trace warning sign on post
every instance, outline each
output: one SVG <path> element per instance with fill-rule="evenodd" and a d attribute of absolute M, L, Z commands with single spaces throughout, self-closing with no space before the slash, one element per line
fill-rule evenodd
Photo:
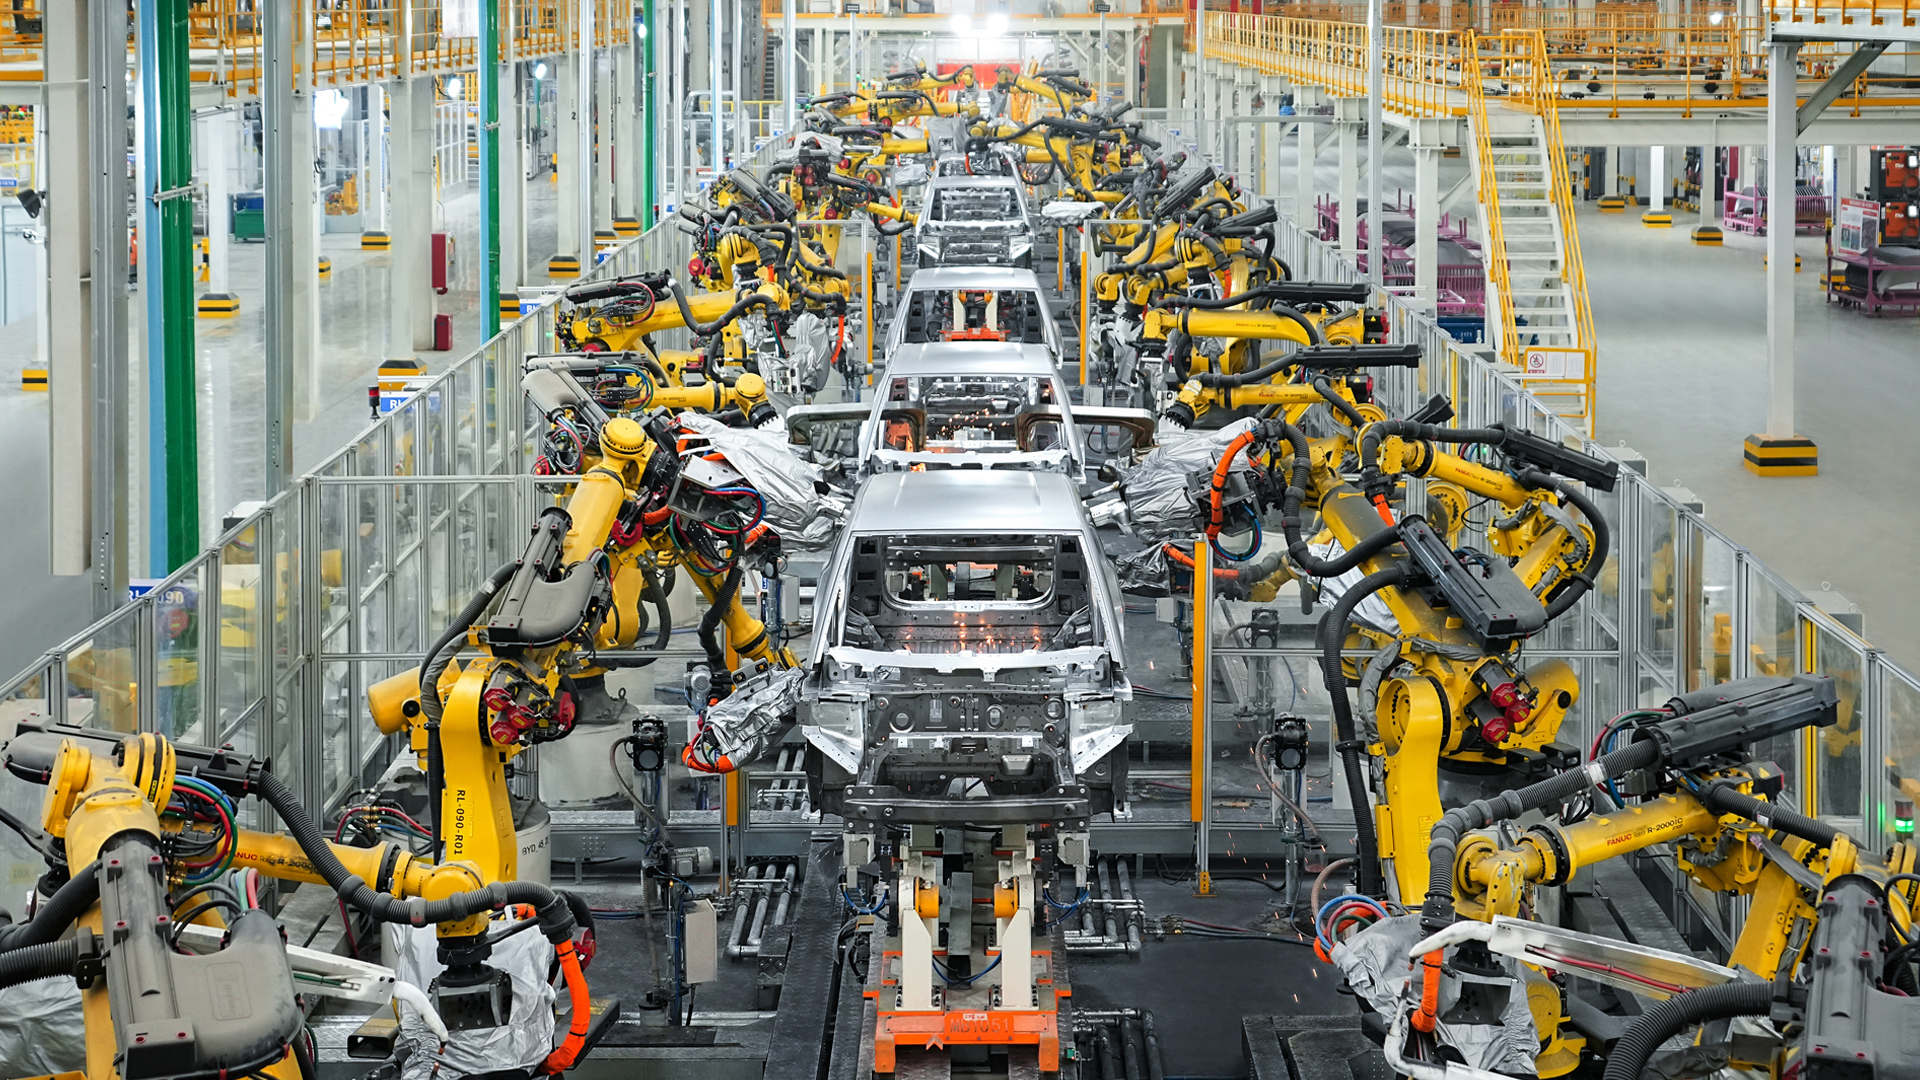
<path fill-rule="evenodd" d="M 1532 347 L 1525 351 L 1524 376 L 1528 378 L 1583 380 L 1586 376 L 1587 353 L 1583 350 L 1568 348 Z"/>

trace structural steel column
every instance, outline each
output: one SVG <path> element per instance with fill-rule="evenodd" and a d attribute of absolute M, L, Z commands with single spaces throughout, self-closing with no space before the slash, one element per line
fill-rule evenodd
<path fill-rule="evenodd" d="M 229 217 L 231 202 L 231 174 L 237 115 L 235 111 L 223 109 L 205 114 L 199 126 L 199 144 L 203 161 L 206 188 L 208 296 L 231 296 L 229 285 Z"/>
<path fill-rule="evenodd" d="M 1438 226 L 1441 213 L 1439 205 L 1439 176 L 1443 147 L 1420 142 L 1413 146 L 1415 161 L 1415 205 L 1414 210 L 1415 244 L 1413 253 L 1416 295 L 1422 303 L 1433 305 L 1437 312 Z M 1426 134 L 1424 128 L 1416 126 L 1415 135 Z"/>
<path fill-rule="evenodd" d="M 1339 251 L 1349 261 L 1357 261 L 1359 163 L 1358 148 L 1359 125 L 1351 116 L 1360 103 L 1357 99 L 1342 98 L 1337 100 L 1339 157 L 1339 209 L 1338 213 Z"/>
<path fill-rule="evenodd" d="M 642 154 L 642 138 L 636 129 L 639 119 L 637 108 L 639 96 L 636 91 L 636 57 L 643 45 L 634 40 L 627 45 L 614 48 L 611 103 L 613 132 L 613 214 L 621 218 L 638 218 L 636 206 L 640 184 L 639 173 L 644 161 Z"/>
<path fill-rule="evenodd" d="M 1381 6 L 1383 0 L 1367 0 L 1367 109 L 1366 118 L 1368 138 L 1367 225 L 1369 248 L 1367 280 L 1378 287 L 1383 281 L 1384 249 L 1382 234 L 1383 118 L 1382 114 L 1384 33 Z"/>
<path fill-rule="evenodd" d="M 556 255 L 580 255 L 582 272 L 591 266 L 591 253 L 585 242 L 592 230 L 582 231 L 582 202 L 590 209 L 590 202 L 583 199 L 581 180 L 591 157 L 583 157 L 582 140 L 576 137 L 578 127 L 590 130 L 590 120 L 583 124 L 580 118 L 582 107 L 580 84 L 573 74 L 588 63 L 582 54 L 554 58 L 556 96 L 554 114 L 557 180 Z M 584 152 L 590 155 L 590 144 Z"/>
<path fill-rule="evenodd" d="M 293 123 L 293 4 L 267 4 L 262 10 L 264 68 L 262 77 L 264 264 L 265 489 L 263 495 L 270 499 L 286 487 L 292 467 L 292 388 L 297 349 L 287 330 L 300 291 L 295 280 L 293 228 L 299 218 L 292 203 L 296 164 L 288 131 Z M 404 226 L 409 217 L 397 207 L 396 220 Z M 310 163 L 299 167 L 311 176 Z M 410 5 L 402 5 L 403 19 Z M 395 243 L 396 257 L 402 245 Z"/>
<path fill-rule="evenodd" d="M 1260 139 L 1268 128 L 1262 123 L 1246 123 L 1246 119 L 1258 118 L 1258 110 L 1254 110 L 1254 98 L 1260 94 L 1260 77 L 1241 66 L 1235 74 L 1236 115 L 1247 118 L 1237 123 L 1240 130 L 1240 178 L 1242 190 L 1260 190 Z"/>
<path fill-rule="evenodd" d="M 86 236 L 89 270 L 80 290 L 80 308 L 90 313 L 91 330 L 81 355 L 90 378 L 91 431 L 87 433 L 90 560 L 93 615 L 101 618 L 126 603 L 132 535 L 129 507 L 130 474 L 128 325 L 125 280 L 128 235 L 125 154 L 129 133 L 124 43 L 128 32 L 128 15 L 123 0 L 91 0 L 86 4 L 54 5 L 48 12 L 48 28 L 69 12 L 86 15 L 84 24 L 73 27 L 72 41 L 87 48 L 87 118 L 70 130 L 86 147 L 87 180 L 69 189 L 73 199 L 88 199 L 90 215 Z M 50 460 L 58 468 L 61 456 L 57 451 Z"/>
<path fill-rule="evenodd" d="M 521 87 L 522 65 L 516 61 L 500 65 L 497 74 L 499 111 L 497 168 L 499 240 L 498 287 L 501 295 L 516 294 L 526 280 L 526 144 L 522 126 Z"/>
<path fill-rule="evenodd" d="M 412 246 L 404 270 L 397 262 L 394 271 L 398 280 L 392 292 L 409 292 L 410 334 L 392 343 L 398 357 L 414 356 L 418 350 L 432 349 L 435 301 L 430 270 L 432 235 L 434 231 L 435 87 L 432 77 L 419 75 L 402 85 L 400 97 L 407 109 L 406 121 L 410 126 L 410 154 L 404 165 L 410 175 L 411 208 L 409 217 L 399 221 L 393 249 L 399 252 L 404 244 Z"/>
<path fill-rule="evenodd" d="M 501 291 L 500 182 L 500 80 L 498 73 L 501 33 L 499 19 L 500 5 L 489 0 L 479 3 L 479 32 L 475 78 L 478 113 L 479 194 L 480 314 L 480 344 L 490 340 L 500 329 L 499 295 Z"/>
<path fill-rule="evenodd" d="M 87 132 L 89 10 L 78 4 L 51 4 L 44 25 L 45 89 L 37 136 L 46 195 L 43 223 L 46 230 L 47 295 L 41 311 L 49 378 L 50 416 L 48 520 L 52 575 L 80 575 L 90 568 L 93 408 L 94 374 L 90 358 L 88 329 L 80 320 L 66 315 L 84 310 L 93 282 L 89 257 L 92 206 L 84 196 L 90 145 Z"/>
<path fill-rule="evenodd" d="M 1768 136 L 1767 309 L 1770 380 L 1766 435 L 1777 440 L 1795 437 L 1794 306 L 1794 210 L 1797 121 L 1797 43 L 1773 41 L 1768 43 L 1769 61 L 1767 125 Z"/>
<path fill-rule="evenodd" d="M 597 262 L 593 243 L 594 221 L 594 84 L 596 73 L 595 26 L 596 0 L 576 0 L 579 34 L 576 52 L 573 56 L 576 98 L 574 111 L 577 164 L 572 173 L 562 173 L 561 186 L 573 186 L 576 192 L 575 204 L 577 248 L 582 274 L 586 272 Z"/>
<path fill-rule="evenodd" d="M 797 74 L 798 49 L 796 40 L 795 11 L 796 0 L 782 0 L 781 11 L 782 42 L 781 57 L 782 70 L 779 82 L 784 98 L 782 132 L 791 135 L 795 128 L 797 103 L 800 96 Z"/>
<path fill-rule="evenodd" d="M 1649 181 L 1649 209 L 1656 211 L 1664 210 L 1667 206 L 1668 190 L 1665 166 L 1667 148 L 1663 145 L 1656 145 L 1650 148 Z"/>
<path fill-rule="evenodd" d="M 147 304 L 149 385 L 154 462 L 164 462 L 164 480 L 152 485 L 155 576 L 163 576 L 192 558 L 201 549 L 194 339 L 191 132 L 187 0 L 149 0 L 137 6 L 143 129 L 141 146 L 151 190 L 141 192 L 142 243 L 153 245 L 153 279 L 141 282 Z"/>
<path fill-rule="evenodd" d="M 1285 123 L 1262 123 L 1259 128 L 1263 162 L 1260 190 L 1277 204 L 1282 187 L 1282 145 L 1287 129 Z M 1287 82 L 1282 77 L 1264 76 L 1260 81 L 1268 115 L 1277 115 L 1280 101 L 1286 90 Z"/>
<path fill-rule="evenodd" d="M 385 359 L 411 359 L 416 355 L 414 309 L 417 291 L 414 285 L 425 272 L 425 248 L 431 228 L 425 195 L 417 189 L 415 160 L 431 153 L 431 146 L 419 146 L 413 121 L 413 94 L 411 81 L 385 84 L 388 101 L 388 138 L 390 233 L 387 321 L 388 329 Z"/>
<path fill-rule="evenodd" d="M 641 92 L 641 102 L 644 151 L 640 166 L 643 179 L 637 216 L 643 231 L 652 227 L 659 198 L 660 165 L 657 138 L 660 121 L 659 65 L 655 62 L 663 46 L 662 23 L 659 14 L 660 0 L 641 0 L 641 9 L 648 34 L 643 52 L 645 68 Z"/>
<path fill-rule="evenodd" d="M 1299 226 L 1317 232 L 1318 225 L 1315 201 L 1317 190 L 1316 175 L 1316 125 L 1305 118 L 1296 98 L 1296 113 L 1299 118 L 1295 126 L 1298 133 L 1296 165 L 1297 171 L 1294 217 Z"/>
<path fill-rule="evenodd" d="M 1207 32 L 1207 19 L 1206 0 L 1194 0 L 1196 5 L 1195 18 L 1195 38 L 1193 51 L 1195 79 L 1195 93 L 1188 95 L 1194 100 L 1194 129 L 1195 143 L 1205 152 L 1210 151 L 1212 145 L 1209 141 L 1210 130 L 1208 124 L 1210 102 L 1206 82 L 1209 68 L 1206 58 Z"/>
<path fill-rule="evenodd" d="M 620 112 L 622 99 L 615 88 L 615 64 L 613 54 L 625 50 L 610 48 L 594 56 L 595 78 L 595 170 L 593 194 L 593 223 L 596 234 L 612 233 L 613 227 L 615 183 L 615 163 L 622 141 L 624 119 Z"/>

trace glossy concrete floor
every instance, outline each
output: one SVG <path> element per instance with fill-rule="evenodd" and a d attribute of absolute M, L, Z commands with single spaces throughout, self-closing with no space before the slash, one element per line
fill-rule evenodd
<path fill-rule="evenodd" d="M 18 526 L 0 531 L 0 593 L 10 597 L 13 617 L 0 622 L 0 679 L 5 679 L 91 622 L 86 579 L 49 574 L 47 523 L 48 397 L 20 390 L 19 370 L 34 363 L 37 322 L 31 315 L 0 327 L 0 453 L 8 465 L 0 479 L 0 502 L 12 509 Z M 210 540 L 228 509 L 264 497 L 263 419 L 264 375 L 261 362 L 265 341 L 262 244 L 232 244 L 231 284 L 241 301 L 241 315 L 231 320 L 197 319 L 195 330 L 199 361 L 202 503 L 205 536 Z M 358 234 L 323 234 L 320 251 L 332 260 L 331 279 L 320 285 L 321 341 L 314 383 L 314 411 L 294 425 L 294 471 L 308 471 L 349 441 L 369 422 L 366 390 L 388 350 L 386 300 L 390 290 L 390 255 L 360 251 Z M 448 353 L 422 353 L 430 372 L 479 345 L 480 325 L 477 291 L 478 199 L 472 194 L 447 199 L 443 208 L 443 225 L 454 236 L 457 267 L 448 293 L 438 298 L 437 310 L 454 316 L 454 349 Z M 553 252 L 556 234 L 554 189 L 544 175 L 527 185 L 529 283 L 545 284 L 545 258 Z M 130 318 L 143 318 L 142 297 L 137 286 L 130 290 Z M 139 356 L 138 328 L 129 347 Z M 135 577 L 147 572 L 136 554 Z M 144 552 L 144 532 L 136 540 L 136 552 Z"/>

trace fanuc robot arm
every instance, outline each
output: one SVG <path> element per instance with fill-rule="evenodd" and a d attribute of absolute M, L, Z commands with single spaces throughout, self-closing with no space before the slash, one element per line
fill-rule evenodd
<path fill-rule="evenodd" d="M 230 865 L 253 867 L 266 876 L 326 885 L 346 904 L 386 923 L 438 926 L 443 973 L 429 989 L 435 1013 L 452 1030 L 498 1027 L 509 1019 L 497 1011 L 504 974 L 488 966 L 494 913 L 516 905 L 528 906 L 566 974 L 574 1016 L 566 1040 L 546 1058 L 542 1073 L 570 1069 L 597 1039 L 583 971 L 572 940 L 576 924 L 568 900 L 541 884 L 484 879 L 473 863 L 434 864 L 388 844 L 366 849 L 331 844 L 291 789 L 262 761 L 230 750 L 174 744 L 155 733 L 131 736 L 72 726 L 23 724 L 4 750 L 5 768 L 14 776 L 46 787 L 42 823 L 69 877 L 31 921 L 0 934 L 0 957 L 14 980 L 72 974 L 80 981 L 88 1030 L 88 1078 L 155 1076 L 204 1080 L 259 1073 L 287 1078 L 304 1018 L 296 997 L 284 936 L 269 914 L 217 897 L 209 883 Z M 185 924 L 216 914 L 226 919 L 218 951 L 199 955 L 176 948 Z M 236 827 L 236 801 L 252 796 L 269 805 L 288 832 L 272 835 Z M 209 840 L 190 821 L 197 808 L 211 808 L 220 830 Z M 210 875 L 198 853 L 210 846 L 215 869 Z M 597 1013 L 601 1025 L 618 1016 L 617 1004 Z M 66 941 L 56 941 L 75 922 L 80 932 Z"/>

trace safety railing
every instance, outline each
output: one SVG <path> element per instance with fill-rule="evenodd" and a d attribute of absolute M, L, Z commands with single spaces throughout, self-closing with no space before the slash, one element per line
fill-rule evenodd
<path fill-rule="evenodd" d="M 1849 32 L 1862 33 L 1862 37 L 1879 36 L 1875 33 L 1890 28 L 1910 29 L 1920 25 L 1920 3 L 1911 0 L 1780 0 L 1768 0 L 1766 17 L 1770 23 L 1783 24 L 1786 28 L 1830 32 L 1844 38 Z"/>
<path fill-rule="evenodd" d="M 1482 227 L 1487 240 L 1484 259 L 1488 282 L 1487 313 L 1493 316 L 1499 339 L 1500 355 L 1510 358 L 1519 355 L 1516 315 L 1503 221 L 1498 176 L 1498 163 L 1493 147 L 1491 121 L 1475 49 L 1473 77 L 1467 79 L 1470 124 L 1476 160 L 1477 191 Z"/>
<path fill-rule="evenodd" d="M 473 69 L 477 55 L 477 6 L 452 0 L 359 0 L 352 4 L 306 6 L 312 17 L 294 26 L 294 66 L 296 75 L 322 87 L 348 87 L 410 75 L 446 74 Z M 264 61 L 261 7 L 253 0 L 196 0 L 187 14 L 192 82 L 222 88 L 230 96 L 256 96 Z M 571 0 L 490 0 L 499 7 L 500 59 L 531 59 L 570 51 L 579 36 Z M 42 81 L 42 24 L 36 3 L 14 0 L 14 7 L 0 12 L 0 81 Z M 625 45 L 632 40 L 635 0 L 595 0 L 595 46 Z"/>
<path fill-rule="evenodd" d="M 1210 12 L 1206 44 L 1208 56 L 1320 86 L 1343 96 L 1366 95 L 1366 32 L 1365 25 L 1274 16 Z M 1389 26 L 1383 27 L 1383 107 L 1407 116 L 1458 116 L 1465 110 L 1460 98 L 1463 36 L 1449 32 Z"/>

